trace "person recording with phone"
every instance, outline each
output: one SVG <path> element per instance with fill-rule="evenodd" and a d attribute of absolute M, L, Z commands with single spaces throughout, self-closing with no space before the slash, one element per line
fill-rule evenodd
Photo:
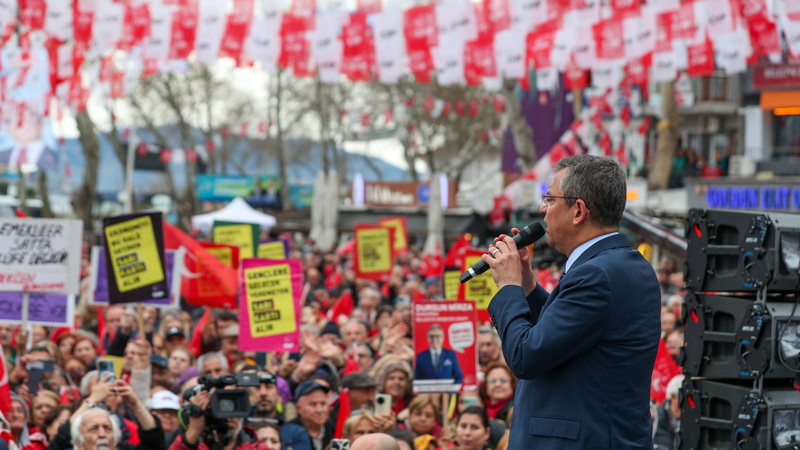
<path fill-rule="evenodd" d="M 60 427 L 57 435 L 49 442 L 48 450 L 63 450 L 74 448 L 78 450 L 115 449 L 126 450 L 130 449 L 141 450 L 166 450 L 164 432 L 159 421 L 138 398 L 129 384 L 123 380 L 113 380 L 111 373 L 104 373 L 103 378 L 96 380 L 90 389 L 90 393 L 75 411 L 68 422 Z M 137 423 L 123 417 L 125 405 L 131 412 Z M 95 373 L 89 373 L 86 377 L 93 377 Z"/>
<path fill-rule="evenodd" d="M 654 269 L 640 253 L 632 248 L 626 236 L 619 233 L 626 202 L 626 177 L 619 164 L 608 158 L 586 155 L 577 155 L 558 161 L 555 167 L 556 175 L 542 199 L 541 211 L 547 228 L 547 244 L 568 257 L 561 279 L 550 294 L 537 284 L 527 248 L 518 248 L 512 236 L 500 235 L 482 258 L 499 289 L 488 307 L 490 317 L 501 338 L 504 357 L 513 373 L 518 379 L 508 448 L 565 449 L 603 448 L 626 449 L 650 449 L 653 445 L 649 399 L 651 375 L 659 341 L 660 289 Z"/>

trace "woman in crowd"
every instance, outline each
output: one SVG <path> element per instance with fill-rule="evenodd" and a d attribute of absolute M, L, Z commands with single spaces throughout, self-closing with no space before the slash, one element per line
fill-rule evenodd
<path fill-rule="evenodd" d="M 59 404 L 59 399 L 58 395 L 51 391 L 43 389 L 32 398 L 31 405 L 31 411 L 29 425 L 31 433 L 39 432 L 43 424 L 48 413 Z"/>
<path fill-rule="evenodd" d="M 421 394 L 414 398 L 409 405 L 409 413 L 402 423 L 398 424 L 398 428 L 410 431 L 415 437 L 427 434 L 437 437 L 441 437 L 442 427 L 436 422 L 439 416 L 440 408 L 438 400 L 434 396 L 427 394 Z"/>
<path fill-rule="evenodd" d="M 516 378 L 507 366 L 501 362 L 493 362 L 488 364 L 485 377 L 485 381 L 480 388 L 488 416 L 491 418 L 505 421 L 509 410 L 513 405 L 513 398 L 516 387 Z"/>
<path fill-rule="evenodd" d="M 71 333 L 63 333 L 56 338 L 56 342 L 61 358 L 65 361 L 72 357 L 73 348 L 76 340 L 75 336 Z"/>
<path fill-rule="evenodd" d="M 14 442 L 17 443 L 20 448 L 30 444 L 29 436 L 29 432 L 27 424 L 29 416 L 29 412 L 28 407 L 24 399 L 18 394 L 12 392 L 11 397 L 12 403 L 12 407 L 7 416 Z"/>
<path fill-rule="evenodd" d="M 80 337 L 75 340 L 73 348 L 73 356 L 83 363 L 87 368 L 93 360 L 97 357 L 98 353 L 94 343 L 90 337 Z"/>
<path fill-rule="evenodd" d="M 398 358 L 394 358 L 382 365 L 376 376 L 379 393 L 388 394 L 392 396 L 392 411 L 396 414 L 398 414 L 409 405 L 413 397 L 412 384 L 412 370 L 410 365 L 404 360 Z"/>
<path fill-rule="evenodd" d="M 49 441 L 58 433 L 58 429 L 69 420 L 71 413 L 69 405 L 59 404 L 49 410 L 43 420 L 40 430 L 30 435 L 30 444 L 25 446 L 22 450 L 45 450 L 48 446 Z"/>
<path fill-rule="evenodd" d="M 281 433 L 278 425 L 270 423 L 264 423 L 255 430 L 257 438 L 259 443 L 264 444 L 267 448 L 267 450 L 281 450 Z"/>
<path fill-rule="evenodd" d="M 488 444 L 491 432 L 489 420 L 485 409 L 478 406 L 469 406 L 459 415 L 456 428 L 456 441 L 459 446 L 466 450 L 489 450 Z"/>
<path fill-rule="evenodd" d="M 379 432 L 375 425 L 375 419 L 373 415 L 365 412 L 349 417 L 344 423 L 342 430 L 343 437 L 353 443 L 358 438 L 364 435 Z"/>
<path fill-rule="evenodd" d="M 174 385 L 189 367 L 195 364 L 194 356 L 192 354 L 186 347 L 180 346 L 174 348 L 168 359 L 168 367 L 170 380 Z"/>

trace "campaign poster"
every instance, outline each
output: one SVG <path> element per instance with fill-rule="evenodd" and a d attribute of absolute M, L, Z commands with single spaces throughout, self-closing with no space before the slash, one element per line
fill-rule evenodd
<path fill-rule="evenodd" d="M 107 268 L 103 256 L 103 247 L 96 246 L 91 249 L 91 268 L 89 304 L 109 306 L 109 285 Z M 168 250 L 165 253 L 165 261 L 168 292 L 173 293 L 173 286 L 176 281 L 173 277 L 177 275 L 174 270 L 175 260 L 176 256 L 174 251 Z M 171 295 L 163 298 L 141 300 L 143 305 L 159 308 L 170 308 L 177 307 L 179 303 L 179 298 L 175 296 Z"/>
<path fill-rule="evenodd" d="M 357 224 L 355 228 L 355 238 L 356 244 L 354 262 L 356 276 L 377 281 L 387 281 L 394 262 L 394 229 L 376 225 Z"/>
<path fill-rule="evenodd" d="M 200 264 L 193 258 L 186 258 L 185 262 L 189 275 L 184 278 L 183 283 L 189 283 L 187 303 L 194 306 L 202 306 L 218 308 L 232 309 L 236 307 L 236 298 L 224 292 L 217 279 L 208 271 L 203 269 L 206 265 Z M 200 244 L 215 258 L 224 264 L 238 271 L 240 266 L 239 247 L 235 246 L 201 241 Z"/>
<path fill-rule="evenodd" d="M 445 267 L 443 274 L 443 290 L 444 298 L 448 300 L 453 300 L 458 299 L 459 291 L 461 284 L 459 280 L 461 273 L 460 268 L 454 267 Z"/>
<path fill-rule="evenodd" d="M 67 220 L 0 218 L 0 291 L 15 292 L 38 292 L 76 295 L 80 294 L 80 282 L 79 271 L 81 263 L 82 220 Z"/>
<path fill-rule="evenodd" d="M 62 327 L 66 326 L 71 327 L 74 323 L 74 313 L 75 297 L 71 295 L 36 293 L 30 293 L 28 300 L 28 312 L 27 323 L 33 325 L 53 326 Z M 0 323 L 23 324 L 23 292 L 0 292 Z"/>
<path fill-rule="evenodd" d="M 129 303 L 154 299 L 169 298 L 169 294 L 164 253 L 162 212 L 147 212 L 103 218 L 105 245 L 105 255 L 109 297 L 110 304 Z"/>
<path fill-rule="evenodd" d="M 244 351 L 276 352 L 285 351 L 295 352 L 299 350 L 299 341 L 300 313 L 302 306 L 302 263 L 298 260 L 270 260 L 253 258 L 243 260 L 239 304 L 240 331 L 239 340 L 239 350 Z"/>
<path fill-rule="evenodd" d="M 490 319 L 487 309 L 489 304 L 494 296 L 499 290 L 491 275 L 491 269 L 459 286 L 458 300 L 469 300 L 475 302 L 478 316 L 478 320 L 487 321 Z M 464 264 L 461 271 L 462 273 L 479 261 L 485 252 L 477 249 L 468 249 L 464 256 Z"/>
<path fill-rule="evenodd" d="M 212 235 L 212 239 L 214 243 L 238 246 L 240 259 L 251 258 L 256 257 L 260 231 L 259 225 L 247 223 L 241 223 L 221 221 L 215 221 L 213 226 Z"/>
<path fill-rule="evenodd" d="M 288 258 L 289 246 L 287 240 L 278 238 L 279 239 L 270 239 L 260 242 L 258 246 L 257 256 L 258 258 L 267 259 L 282 260 Z"/>
<path fill-rule="evenodd" d="M 474 301 L 415 301 L 413 305 L 413 334 L 415 355 L 413 389 L 414 393 L 442 393 L 477 392 L 478 388 L 476 339 L 477 335 L 477 316 Z"/>
<path fill-rule="evenodd" d="M 387 217 L 379 219 L 379 225 L 394 229 L 394 251 L 398 253 L 404 253 L 408 251 L 408 246 L 407 217 Z"/>

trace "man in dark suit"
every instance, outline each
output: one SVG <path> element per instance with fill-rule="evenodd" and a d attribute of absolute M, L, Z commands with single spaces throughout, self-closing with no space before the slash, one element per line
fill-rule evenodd
<path fill-rule="evenodd" d="M 440 325 L 434 324 L 428 330 L 427 336 L 429 348 L 417 354 L 416 359 L 414 379 L 453 379 L 456 384 L 461 384 L 463 380 L 463 375 L 455 352 L 449 349 L 443 348 L 444 332 Z"/>
<path fill-rule="evenodd" d="M 547 243 L 568 257 L 562 278 L 550 294 L 536 284 L 527 249 L 518 249 L 511 236 L 501 235 L 483 258 L 492 270 L 492 276 L 500 289 L 489 305 L 488 312 L 501 337 L 504 356 L 513 373 L 518 377 L 509 448 L 564 449 L 652 449 L 652 423 L 649 404 L 650 379 L 659 341 L 660 290 L 654 270 L 641 254 L 632 249 L 626 237 L 618 232 L 626 201 L 626 182 L 624 173 L 617 163 L 607 158 L 579 154 L 556 163 L 556 175 L 542 199 L 541 211 L 547 226 Z"/>
<path fill-rule="evenodd" d="M 2 130 L 0 130 L 0 165 L 7 168 L 11 167 L 28 171 L 35 166 L 43 170 L 56 170 L 58 166 L 58 158 L 54 149 L 48 146 L 44 134 L 44 125 L 45 121 L 36 105 L 23 103 L 15 110 L 13 114 L 9 113 L 4 117 Z"/>

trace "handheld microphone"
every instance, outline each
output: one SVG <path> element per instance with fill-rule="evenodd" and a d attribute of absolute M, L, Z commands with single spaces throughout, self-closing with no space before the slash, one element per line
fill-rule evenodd
<path fill-rule="evenodd" d="M 533 224 L 523 227 L 513 239 L 518 249 L 531 245 L 543 236 L 545 232 L 544 228 L 540 222 L 534 222 Z M 460 276 L 459 280 L 461 284 L 465 283 L 471 279 L 483 273 L 489 269 L 489 265 L 481 259 L 477 262 Z"/>

